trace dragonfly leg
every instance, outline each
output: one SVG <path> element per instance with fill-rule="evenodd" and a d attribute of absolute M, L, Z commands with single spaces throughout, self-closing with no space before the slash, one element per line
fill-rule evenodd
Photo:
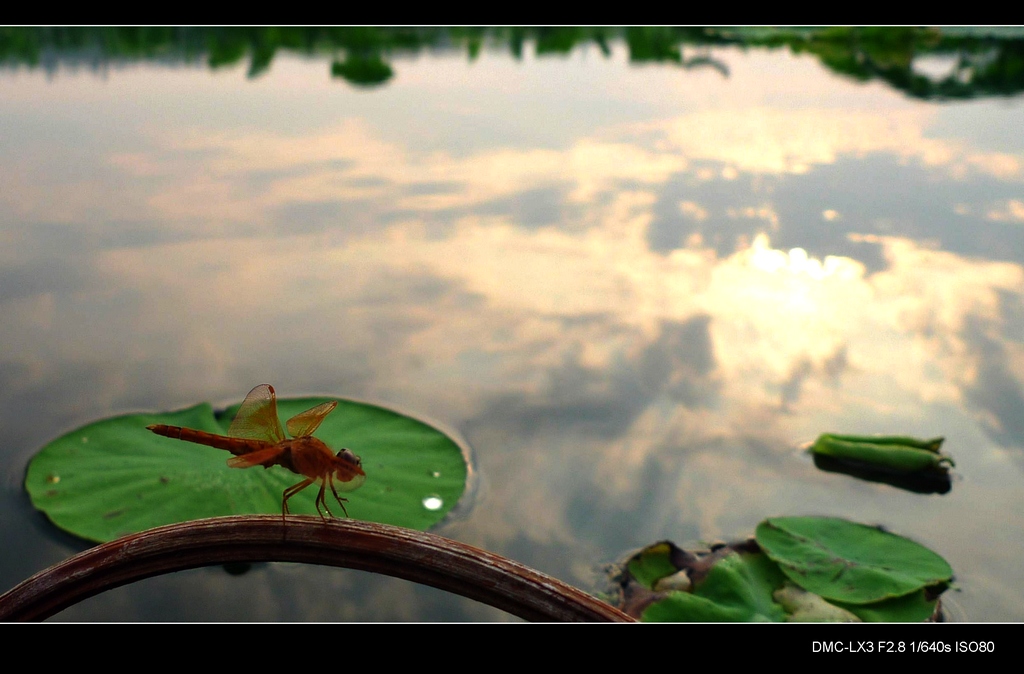
<path fill-rule="evenodd" d="M 282 509 L 282 520 L 289 512 L 287 504 L 288 499 L 314 482 L 314 479 L 309 478 L 290 487 L 283 492 Z"/>
<path fill-rule="evenodd" d="M 320 487 L 316 501 L 317 510 L 323 520 L 327 521 L 320 509 L 322 504 L 324 509 L 333 519 L 333 515 L 327 506 L 325 499 L 325 489 L 326 483 L 322 481 Z"/>
<path fill-rule="evenodd" d="M 332 476 L 329 475 L 328 478 L 332 492 L 339 504 L 341 506 L 346 517 L 349 517 L 344 503 L 348 500 L 339 496 L 333 484 Z"/>

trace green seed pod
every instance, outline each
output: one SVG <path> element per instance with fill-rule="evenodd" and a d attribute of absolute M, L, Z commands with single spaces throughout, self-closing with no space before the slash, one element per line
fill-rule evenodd
<path fill-rule="evenodd" d="M 952 459 L 933 450 L 905 445 L 843 440 L 834 435 L 824 434 L 811 447 L 812 452 L 837 458 L 862 462 L 884 469 L 899 473 L 913 473 L 923 471 L 948 471 L 948 467 L 954 465 Z"/>
<path fill-rule="evenodd" d="M 939 454 L 940 447 L 944 441 L 944 437 L 937 437 L 929 439 L 922 439 L 909 436 L 856 435 L 834 434 L 823 434 L 822 438 L 827 437 L 837 440 L 856 443 L 867 443 L 881 445 L 898 445 L 921 449 Z"/>

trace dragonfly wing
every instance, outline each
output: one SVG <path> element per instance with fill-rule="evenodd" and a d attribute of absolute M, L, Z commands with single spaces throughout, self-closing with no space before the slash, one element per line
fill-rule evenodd
<path fill-rule="evenodd" d="M 228 431 L 229 436 L 243 438 L 262 440 L 277 443 L 283 441 L 285 437 L 278 415 L 275 390 L 270 384 L 261 384 L 250 391 L 240 407 Z"/>
<path fill-rule="evenodd" d="M 287 428 L 290 435 L 295 438 L 308 436 L 312 435 L 329 413 L 334 410 L 337 405 L 337 401 L 331 401 L 316 406 L 294 416 L 287 421 Z"/>
<path fill-rule="evenodd" d="M 238 456 L 234 456 L 227 460 L 227 465 L 234 468 L 245 468 L 260 465 L 273 465 L 273 461 L 279 457 L 284 450 L 283 448 L 276 446 L 273 446 Z"/>

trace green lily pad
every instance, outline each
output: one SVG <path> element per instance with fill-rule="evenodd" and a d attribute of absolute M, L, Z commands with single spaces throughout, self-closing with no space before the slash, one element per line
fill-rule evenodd
<path fill-rule="evenodd" d="M 784 579 L 777 566 L 762 553 L 746 554 L 733 553 L 728 555 L 714 564 L 703 581 L 695 587 L 692 592 L 672 592 L 665 598 L 649 606 L 641 615 L 644 622 L 779 622 L 785 620 L 786 614 L 782 607 L 773 600 L 772 592 L 783 583 Z"/>
<path fill-rule="evenodd" d="M 152 424 L 179 426 L 225 435 L 239 405 L 215 416 L 211 406 L 205 403 L 184 410 L 162 414 L 133 414 L 102 420 L 72 431 L 48 444 L 30 461 L 25 483 L 33 504 L 62 529 L 82 538 L 102 542 L 157 526 L 196 519 L 237 514 L 281 514 L 282 492 L 303 478 L 280 466 L 238 469 L 226 466 L 230 452 L 152 434 L 146 427 Z M 386 408 L 348 400 L 327 398 L 278 399 L 278 414 L 284 420 L 328 400 L 338 400 L 338 407 L 329 414 L 314 434 L 335 450 L 347 447 L 361 458 L 367 481 L 357 490 L 343 494 L 350 517 L 424 530 L 439 522 L 455 505 L 465 490 L 469 470 L 465 454 L 457 442 L 432 426 Z M 316 515 L 315 499 L 318 489 L 314 483 L 288 501 L 290 513 Z"/>
<path fill-rule="evenodd" d="M 776 562 L 789 579 L 804 589 L 828 599 L 855 605 L 868 604 L 895 597 L 901 597 L 926 587 L 949 582 L 952 576 L 952 569 L 944 559 L 927 548 L 902 537 L 872 527 L 835 518 L 795 517 L 765 519 L 756 529 L 756 540 L 764 552 Z"/>

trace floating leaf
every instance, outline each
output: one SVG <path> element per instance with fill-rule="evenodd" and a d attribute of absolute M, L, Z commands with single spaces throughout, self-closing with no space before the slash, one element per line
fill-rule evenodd
<path fill-rule="evenodd" d="M 101 542 L 164 524 L 231 514 L 281 513 L 282 492 L 303 478 L 281 467 L 234 469 L 226 466 L 229 452 L 152 434 L 145 428 L 154 423 L 186 427 L 225 435 L 239 405 L 215 416 L 209 403 L 167 414 L 137 414 L 110 418 L 79 428 L 48 444 L 30 461 L 25 484 L 34 505 L 62 529 L 89 540 Z M 367 480 L 359 490 L 347 493 L 349 514 L 354 518 L 425 530 L 439 521 L 456 504 L 465 489 L 468 471 L 464 453 L 456 441 L 423 422 L 385 408 L 347 400 L 338 400 L 339 405 L 324 421 L 315 435 L 337 451 L 345 446 L 361 457 Z M 333 398 L 278 399 L 278 411 L 283 420 Z M 316 515 L 314 485 L 288 500 L 292 514 Z"/>
<path fill-rule="evenodd" d="M 905 538 L 871 527 L 836 518 L 784 517 L 765 520 L 756 528 L 756 540 L 768 556 L 777 563 L 788 578 L 798 585 L 827 599 L 853 604 L 867 604 L 889 598 L 903 596 L 929 586 L 948 582 L 952 576 L 952 569 L 944 559 L 930 550 Z"/>
<path fill-rule="evenodd" d="M 671 542 L 663 541 L 646 547 L 628 560 L 627 567 L 629 572 L 635 580 L 648 589 L 653 589 L 659 580 L 675 575 L 678 570 L 671 560 L 671 553 L 674 546 Z"/>
<path fill-rule="evenodd" d="M 665 598 L 649 606 L 641 616 L 645 622 L 775 622 L 785 620 L 786 614 L 782 607 L 773 600 L 772 592 L 783 583 L 784 578 L 778 567 L 763 554 L 744 554 L 734 553 L 726 556 L 714 564 L 703 581 L 694 587 L 692 593 L 682 592 L 672 592 Z"/>

